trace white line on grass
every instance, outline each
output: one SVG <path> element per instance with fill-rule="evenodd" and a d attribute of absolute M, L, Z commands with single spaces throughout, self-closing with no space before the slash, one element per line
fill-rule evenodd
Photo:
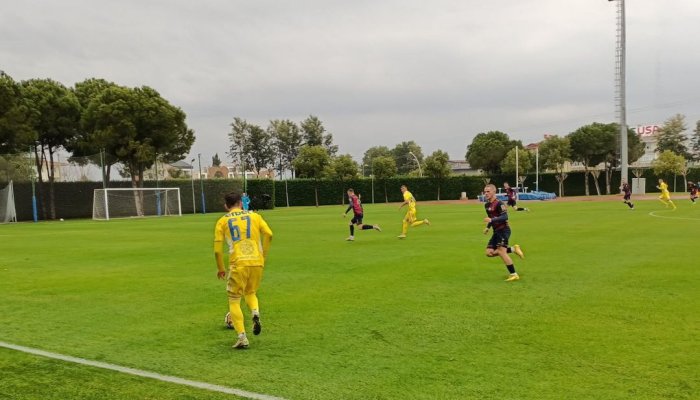
<path fill-rule="evenodd" d="M 221 393 L 231 394 L 250 399 L 263 400 L 285 400 L 281 398 L 218 385 L 202 382 L 189 380 L 181 378 L 122 366 L 54 353 L 32 348 L 7 343 L 0 341 L 0 347 L 40 356 L 78 364 L 111 370 L 132 375 L 149 378 L 166 382 L 178 384 Z"/>
<path fill-rule="evenodd" d="M 686 220 L 691 220 L 696 221 L 700 220 L 700 218 L 696 218 L 676 217 L 670 216 L 658 215 L 654 214 L 659 211 L 653 211 L 648 214 L 651 216 L 659 218 L 675 219 Z M 670 212 L 672 211 L 667 211 Z"/>

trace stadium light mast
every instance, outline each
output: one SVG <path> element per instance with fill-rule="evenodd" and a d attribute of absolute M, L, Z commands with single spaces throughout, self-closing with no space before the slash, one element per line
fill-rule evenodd
<path fill-rule="evenodd" d="M 616 111 L 619 118 L 620 134 L 621 175 L 621 181 L 628 181 L 628 143 L 626 117 L 626 36 L 625 13 L 625 0 L 607 0 L 617 2 L 617 24 L 616 35 L 617 39 L 615 68 L 616 72 Z"/>

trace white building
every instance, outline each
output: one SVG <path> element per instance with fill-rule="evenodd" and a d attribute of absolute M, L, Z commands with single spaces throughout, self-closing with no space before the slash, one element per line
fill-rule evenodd
<path fill-rule="evenodd" d="M 656 125 L 638 125 L 635 132 L 638 134 L 640 139 L 645 144 L 645 152 L 638 160 L 631 164 L 632 167 L 646 168 L 650 167 L 652 162 L 657 158 L 658 154 L 656 151 L 660 126 Z"/>

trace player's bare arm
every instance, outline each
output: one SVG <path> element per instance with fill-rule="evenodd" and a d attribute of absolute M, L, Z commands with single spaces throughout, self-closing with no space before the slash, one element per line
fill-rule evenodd
<path fill-rule="evenodd" d="M 224 267 L 224 260 L 223 253 L 221 249 L 223 245 L 223 242 L 218 241 L 214 244 L 216 249 L 214 254 L 217 267 L 217 279 L 225 279 L 226 271 Z"/>

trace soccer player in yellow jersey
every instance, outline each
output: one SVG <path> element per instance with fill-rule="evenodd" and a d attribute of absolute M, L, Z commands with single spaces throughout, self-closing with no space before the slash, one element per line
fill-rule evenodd
<path fill-rule="evenodd" d="M 402 233 L 397 237 L 401 239 L 406 238 L 406 234 L 409 226 L 413 227 L 423 225 L 421 224 L 431 225 L 428 219 L 417 221 L 416 201 L 411 192 L 409 192 L 406 185 L 402 185 L 400 189 L 403 195 L 404 202 L 400 205 L 399 210 L 405 206 L 408 205 L 408 210 L 403 220 L 402 229 Z"/>
<path fill-rule="evenodd" d="M 224 266 L 223 245 L 225 241 L 229 248 L 229 270 L 227 288 L 229 303 L 229 311 L 233 326 L 239 337 L 233 348 L 242 349 L 249 347 L 249 341 L 246 335 L 243 313 L 240 305 L 241 297 L 245 298 L 246 303 L 251 310 L 253 323 L 253 334 L 258 335 L 261 331 L 260 315 L 258 300 L 256 293 L 261 281 L 265 262 L 272 238 L 272 232 L 268 225 L 260 215 L 252 211 L 242 210 L 241 193 L 233 192 L 225 195 L 225 207 L 228 212 L 216 222 L 214 236 L 214 252 L 218 271 L 216 276 L 223 280 L 227 273 Z"/>
<path fill-rule="evenodd" d="M 659 183 L 660 184 L 656 187 L 661 190 L 661 196 L 660 194 L 659 199 L 667 208 L 670 204 L 675 211 L 676 207 L 676 206 L 672 201 L 670 196 L 670 192 L 668 190 L 668 186 L 661 177 L 658 181 Z"/>

